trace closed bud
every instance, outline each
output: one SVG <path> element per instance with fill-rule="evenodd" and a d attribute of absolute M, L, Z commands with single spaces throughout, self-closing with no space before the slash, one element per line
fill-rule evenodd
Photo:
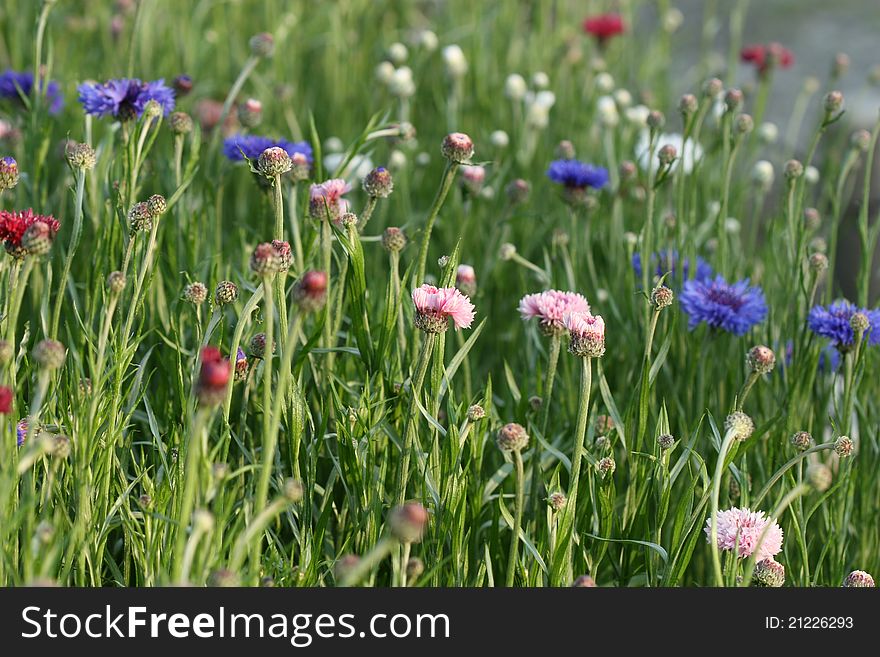
<path fill-rule="evenodd" d="M 303 312 L 315 312 L 323 307 L 326 301 L 328 277 L 324 271 L 312 271 L 305 272 L 294 288 L 293 296 L 295 301 Z"/>
<path fill-rule="evenodd" d="M 272 35 L 266 32 L 263 32 L 255 35 L 249 39 L 249 44 L 250 50 L 252 55 L 259 58 L 266 58 L 271 57 L 274 52 L 274 39 Z"/>
<path fill-rule="evenodd" d="M 200 282 L 194 282 L 187 285 L 184 289 L 183 296 L 186 301 L 194 305 L 199 305 L 205 302 L 207 298 L 208 291 L 205 285 Z"/>
<path fill-rule="evenodd" d="M 831 72 L 832 78 L 839 78 L 846 74 L 850 66 L 850 57 L 845 53 L 840 52 L 835 55 L 832 62 Z"/>
<path fill-rule="evenodd" d="M 852 147 L 862 152 L 866 152 L 870 146 L 872 138 L 871 133 L 867 130 L 862 129 L 854 131 L 850 139 L 850 143 Z"/>
<path fill-rule="evenodd" d="M 837 114 L 842 110 L 844 102 L 844 97 L 841 91 L 834 90 L 827 93 L 824 99 L 824 110 L 829 117 Z"/>
<path fill-rule="evenodd" d="M 818 252 L 810 255 L 809 262 L 810 269 L 817 274 L 824 272 L 828 268 L 829 264 L 827 256 L 823 253 Z"/>
<path fill-rule="evenodd" d="M 239 294 L 237 285 L 231 281 L 226 280 L 219 282 L 215 290 L 214 298 L 217 305 L 225 305 L 233 303 L 237 299 Z"/>
<path fill-rule="evenodd" d="M 389 252 L 394 253 L 398 253 L 407 245 L 407 238 L 401 229 L 396 227 L 389 227 L 385 229 L 382 238 L 382 246 Z"/>
<path fill-rule="evenodd" d="M 703 86 L 703 92 L 705 97 L 712 99 L 716 98 L 723 90 L 723 82 L 717 78 L 711 78 L 705 82 Z"/>
<path fill-rule="evenodd" d="M 775 366 L 776 358 L 774 353 L 770 348 L 763 345 L 758 345 L 751 348 L 748 352 L 746 358 L 747 365 L 752 372 L 761 375 L 771 372 Z"/>
<path fill-rule="evenodd" d="M 725 93 L 724 100 L 726 111 L 732 113 L 738 110 L 743 105 L 743 94 L 741 90 L 736 88 L 731 88 Z"/>
<path fill-rule="evenodd" d="M 530 192 L 530 185 L 526 180 L 519 178 L 512 181 L 505 187 L 505 192 L 509 202 L 514 205 L 523 203 L 528 199 Z"/>
<path fill-rule="evenodd" d="M 421 541 L 428 519 L 428 512 L 420 502 L 408 502 L 395 508 L 391 512 L 388 521 L 390 531 L 393 536 L 403 543 L 417 543 Z"/>
<path fill-rule="evenodd" d="M 674 295 L 671 289 L 664 285 L 658 285 L 652 290 L 651 297 L 651 302 L 655 310 L 659 311 L 671 305 L 672 304 Z"/>
<path fill-rule="evenodd" d="M 738 135 L 746 135 L 752 132 L 754 128 L 754 122 L 752 118 L 749 114 L 740 114 L 735 118 L 734 127 Z"/>
<path fill-rule="evenodd" d="M 696 98 L 693 94 L 688 93 L 683 95 L 682 95 L 679 101 L 679 110 L 685 118 L 689 117 L 697 111 L 698 107 L 698 102 Z"/>
<path fill-rule="evenodd" d="M 63 365 L 66 358 L 66 348 L 60 342 L 50 339 L 44 339 L 36 344 L 32 352 L 32 356 L 35 362 L 43 368 L 49 370 L 54 370 L 59 368 Z"/>
<path fill-rule="evenodd" d="M 866 587 L 871 588 L 875 587 L 875 583 L 873 578 L 868 572 L 857 570 L 848 574 L 843 583 L 842 586 L 848 588 Z"/>
<path fill-rule="evenodd" d="M 290 157 L 286 150 L 280 147 L 274 146 L 266 149 L 259 155 L 256 167 L 260 174 L 269 179 L 273 179 L 284 174 L 291 170 L 292 166 L 292 162 Z"/>
<path fill-rule="evenodd" d="M 106 283 L 109 291 L 113 294 L 118 294 L 122 292 L 126 285 L 126 276 L 120 271 L 114 271 L 109 274 Z"/>
<path fill-rule="evenodd" d="M 496 437 L 496 442 L 499 448 L 503 451 L 520 451 L 524 449 L 528 446 L 529 436 L 524 427 L 516 423 L 508 423 L 501 428 Z"/>
<path fill-rule="evenodd" d="M 143 201 L 134 204 L 130 209 L 128 213 L 128 221 L 132 232 L 148 231 L 152 228 L 154 215 L 151 211 L 148 203 Z"/>
<path fill-rule="evenodd" d="M 596 583 L 593 578 L 588 575 L 583 575 L 576 578 L 573 582 L 571 586 L 573 588 L 588 588 L 597 587 Z"/>
<path fill-rule="evenodd" d="M 805 477 L 810 486 L 820 493 L 826 491 L 830 486 L 832 482 L 832 472 L 826 465 L 817 462 L 809 465 L 806 470 Z"/>
<path fill-rule="evenodd" d="M 24 232 L 21 239 L 21 246 L 28 254 L 37 257 L 46 255 L 50 252 L 54 236 L 48 224 L 42 221 L 34 221 Z"/>
<path fill-rule="evenodd" d="M 820 227 L 821 223 L 821 216 L 818 210 L 811 207 L 804 210 L 804 219 L 807 229 L 813 231 Z"/>
<path fill-rule="evenodd" d="M 675 440 L 673 436 L 669 434 L 662 434 L 657 437 L 657 442 L 661 450 L 668 450 L 672 448 L 675 442 Z"/>
<path fill-rule="evenodd" d="M 185 112 L 178 111 L 170 114 L 168 121 L 169 126 L 173 134 L 178 135 L 183 135 L 191 133 L 193 129 L 193 119 Z"/>
<path fill-rule="evenodd" d="M 20 176 L 18 166 L 16 160 L 9 156 L 0 158 L 0 192 L 14 188 L 18 184 Z"/>
<path fill-rule="evenodd" d="M 754 585 L 760 587 L 768 587 L 777 588 L 783 586 L 785 579 L 785 569 L 783 565 L 777 562 L 772 557 L 762 560 L 756 564 L 753 576 Z"/>
<path fill-rule="evenodd" d="M 414 580 L 423 574 L 425 567 L 423 560 L 418 557 L 411 557 L 406 564 L 406 575 L 409 580 Z"/>
<path fill-rule="evenodd" d="M 841 458 L 845 458 L 852 455 L 854 447 L 853 441 L 847 436 L 840 436 L 835 440 L 834 449 L 835 453 Z"/>
<path fill-rule="evenodd" d="M 727 416 L 724 425 L 726 431 L 731 432 L 734 439 L 740 442 L 747 440 L 752 434 L 755 428 L 753 420 L 746 414 L 740 411 L 735 411 Z"/>
<path fill-rule="evenodd" d="M 474 404 L 469 407 L 467 411 L 467 420 L 472 423 L 484 418 L 486 416 L 486 412 L 482 406 L 478 404 Z"/>
<path fill-rule="evenodd" d="M 66 155 L 69 165 L 76 170 L 85 171 L 93 169 L 96 163 L 96 154 L 93 148 L 89 144 L 74 142 L 68 142 L 66 149 Z"/>
<path fill-rule="evenodd" d="M 516 254 L 516 246 L 510 243 L 505 243 L 500 246 L 499 252 L 499 259 L 506 261 L 512 259 Z"/>
<path fill-rule="evenodd" d="M 569 140 L 563 140 L 556 146 L 555 153 L 555 157 L 558 159 L 571 160 L 576 157 L 575 149 L 573 143 Z"/>
<path fill-rule="evenodd" d="M 379 198 L 386 198 L 392 193 L 393 187 L 393 182 L 391 174 L 385 167 L 377 167 L 368 173 L 364 178 L 362 182 L 363 189 L 370 197 Z"/>
<path fill-rule="evenodd" d="M 662 129 L 665 124 L 665 118 L 662 112 L 653 109 L 647 116 L 647 126 L 654 131 L 658 131 Z"/>
<path fill-rule="evenodd" d="M 801 177 L 804 173 L 804 168 L 802 163 L 795 159 L 791 159 L 786 162 L 784 170 L 786 179 L 792 181 Z"/>
<path fill-rule="evenodd" d="M 261 243 L 253 250 L 250 262 L 250 267 L 252 272 L 262 277 L 272 276 L 280 271 L 282 264 L 280 255 L 274 246 L 270 243 Z"/>
<path fill-rule="evenodd" d="M 289 478 L 284 482 L 283 491 L 284 496 L 290 503 L 297 503 L 301 501 L 304 494 L 304 490 L 302 482 L 295 479 Z"/>
<path fill-rule="evenodd" d="M 473 142 L 469 136 L 463 133 L 449 133 L 443 140 L 441 147 L 441 152 L 444 157 L 451 162 L 456 163 L 466 163 L 470 161 L 474 154 L 474 146 Z"/>
<path fill-rule="evenodd" d="M 604 457 L 599 460 L 597 466 L 601 476 L 604 479 L 612 475 L 616 468 L 616 463 L 612 457 Z"/>
<path fill-rule="evenodd" d="M 671 144 L 665 144 L 658 150 L 658 159 L 661 167 L 668 167 L 674 162 L 677 156 L 677 149 Z"/>
<path fill-rule="evenodd" d="M 263 110 L 261 102 L 256 99 L 250 98 L 237 107 L 237 114 L 239 122 L 243 127 L 250 128 L 256 128 L 262 121 Z"/>
<path fill-rule="evenodd" d="M 801 452 L 808 450 L 812 446 L 813 440 L 811 434 L 805 431 L 798 431 L 791 436 L 790 441 L 793 447 L 797 450 Z"/>

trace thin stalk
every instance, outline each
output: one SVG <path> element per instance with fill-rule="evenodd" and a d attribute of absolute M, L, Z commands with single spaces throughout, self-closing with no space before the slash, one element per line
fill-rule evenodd
<path fill-rule="evenodd" d="M 423 280 L 432 230 L 435 221 L 452 184 L 459 165 L 458 163 L 449 161 L 446 166 L 441 183 L 428 214 L 422 238 L 414 280 L 419 285 Z"/>
<path fill-rule="evenodd" d="M 524 478 L 523 463 L 521 451 L 518 449 L 513 451 L 513 456 L 515 468 L 516 492 L 514 522 L 512 528 L 512 534 L 508 558 L 508 562 L 506 586 L 509 588 L 513 586 L 515 579 L 516 569 L 518 558 L 518 549 L 520 540 L 519 536 L 521 531 L 524 502 Z"/>
<path fill-rule="evenodd" d="M 73 259 L 80 242 L 82 232 L 83 212 L 83 203 L 85 184 L 85 169 L 76 169 L 74 173 L 76 181 L 73 226 L 71 238 L 64 262 L 54 305 L 50 327 L 49 335 L 57 337 L 61 308 Z"/>
<path fill-rule="evenodd" d="M 724 581 L 718 544 L 718 516 L 721 480 L 726 469 L 726 458 L 735 439 L 734 431 L 728 430 L 725 435 L 718 456 L 715 472 L 713 477 L 710 502 L 710 539 L 713 568 L 716 586 L 723 587 Z"/>

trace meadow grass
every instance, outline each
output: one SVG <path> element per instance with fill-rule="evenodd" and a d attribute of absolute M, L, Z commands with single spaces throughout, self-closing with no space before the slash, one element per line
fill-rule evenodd
<path fill-rule="evenodd" d="M 0 101 L 4 130 L 0 154 L 15 157 L 21 179 L 0 196 L 3 211 L 31 209 L 62 222 L 49 251 L 32 230 L 26 251 L 0 256 L 3 346 L 2 383 L 12 391 L 8 411 L 0 416 L 0 583 L 96 586 L 214 585 L 531 586 L 606 586 L 752 585 L 758 549 L 774 530 L 723 538 L 729 506 L 763 511 L 782 527 L 786 586 L 840 586 L 850 571 L 880 567 L 879 358 L 870 324 L 861 334 L 842 319 L 839 350 L 807 326 L 812 307 L 840 298 L 839 262 L 859 264 L 850 300 L 867 310 L 879 220 L 868 203 L 877 127 L 857 134 L 833 95 L 840 67 L 775 131 L 801 140 L 788 143 L 762 120 L 777 76 L 790 75 L 780 54 L 762 69 L 741 60 L 743 3 L 711 3 L 729 47 L 707 26 L 702 54 L 686 80 L 672 80 L 678 16 L 669 2 L 620 2 L 624 32 L 603 40 L 584 33 L 580 23 L 610 3 L 337 2 L 31 2 L 0 10 L 0 64 L 57 81 L 66 105 L 56 114 L 40 89 Z M 122 120 L 84 114 L 76 86 L 114 78 L 172 79 L 191 75 L 192 92 L 177 93 L 175 110 L 193 116 L 193 131 L 162 111 Z M 685 288 L 701 281 L 697 257 L 731 283 L 747 279 L 762 292 L 768 310 L 750 315 L 742 331 L 689 298 Z M 238 132 L 309 143 L 314 161 L 308 170 L 268 174 L 263 158 L 232 162 L 224 153 L 223 118 Z M 601 340 L 572 319 L 553 327 L 520 318 L 520 298 L 550 289 L 577 291 L 604 320 Z M 461 290 L 475 306 L 474 322 L 461 330 L 414 305 L 409 294 L 424 283 Z M 607 170 L 608 182 L 561 186 L 546 176 L 551 161 L 576 158 Z M 340 176 L 350 181 L 349 216 L 334 222 L 332 200 L 315 200 L 309 185 Z M 390 196 L 366 193 L 361 178 L 378 165 L 394 178 Z M 449 157 L 447 133 L 466 133 L 476 146 L 472 158 Z M 838 233 L 848 223 L 857 228 L 860 252 L 839 246 Z M 290 243 L 289 267 L 279 271 L 277 249 L 257 247 L 274 239 Z M 70 154 L 86 150 L 66 140 L 94 147 L 93 169 Z M 272 34 L 270 57 L 250 37 Z"/>

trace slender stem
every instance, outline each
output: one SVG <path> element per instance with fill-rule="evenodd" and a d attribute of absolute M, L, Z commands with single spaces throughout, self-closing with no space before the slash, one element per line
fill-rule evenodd
<path fill-rule="evenodd" d="M 274 330 L 274 306 L 271 288 L 271 277 L 263 278 L 265 327 L 266 342 L 263 366 L 263 435 L 262 466 L 254 504 L 254 510 L 255 514 L 261 513 L 266 504 L 275 451 L 275 437 L 272 431 L 272 415 L 271 411 L 273 387 L 272 382 L 272 366 L 274 346 L 273 338 Z"/>
<path fill-rule="evenodd" d="M 240 314 L 234 331 L 232 343 L 230 347 L 230 355 L 236 355 L 241 342 L 243 331 L 249 323 L 253 312 L 262 298 L 263 294 L 263 287 L 259 286 L 248 301 Z M 234 377 L 230 377 L 230 380 L 227 385 L 227 391 L 223 406 L 223 426 L 228 425 L 234 381 Z"/>
<path fill-rule="evenodd" d="M 834 448 L 835 444 L 834 441 L 817 445 L 797 454 L 777 470 L 770 478 L 765 485 L 754 499 L 752 503 L 753 508 L 758 508 L 773 486 L 787 471 L 811 454 Z"/>
<path fill-rule="evenodd" d="M 439 188 L 429 211 L 423 233 L 415 274 L 414 281 L 419 285 L 423 281 L 432 230 L 435 221 L 451 186 L 459 166 L 459 164 L 454 162 L 448 162 Z"/>
<path fill-rule="evenodd" d="M 571 474 L 567 502 L 564 512 L 568 517 L 566 532 L 561 538 L 566 542 L 566 550 L 564 564 L 564 571 L 569 582 L 573 579 L 573 565 L 572 561 L 575 527 L 578 518 L 577 511 L 578 492 L 581 464 L 585 448 L 584 444 L 589 411 L 592 377 L 592 358 L 581 358 L 581 382 L 579 396 L 579 407 L 575 435 L 575 440 L 571 465 Z"/>
<path fill-rule="evenodd" d="M 519 449 L 513 451 L 516 478 L 516 494 L 514 522 L 512 528 L 512 534 L 509 551 L 506 586 L 509 588 L 514 585 L 518 556 L 518 548 L 520 539 L 524 502 L 524 481 L 523 462 L 521 452 Z"/>
<path fill-rule="evenodd" d="M 399 506 L 405 502 L 414 434 L 420 414 L 417 403 L 421 395 L 421 391 L 436 339 L 436 335 L 432 333 L 427 333 L 423 342 L 421 351 L 414 375 L 411 381 L 411 402 L 406 424 L 395 498 L 395 504 Z"/>
<path fill-rule="evenodd" d="M 726 459 L 736 435 L 732 430 L 728 430 L 725 435 L 719 453 L 712 484 L 710 503 L 710 537 L 712 560 L 716 586 L 724 586 L 724 581 L 720 558 L 720 551 L 718 545 L 718 516 L 721 482 L 726 466 Z"/>
<path fill-rule="evenodd" d="M 83 216 L 83 203 L 85 184 L 85 169 L 78 169 L 75 171 L 76 185 L 74 211 L 73 228 L 70 243 L 65 258 L 54 305 L 50 327 L 49 335 L 57 337 L 61 308 L 73 259 L 81 239 Z"/>
<path fill-rule="evenodd" d="M 174 581 L 179 581 L 183 571 L 183 560 L 187 535 L 186 530 L 190 523 L 196 500 L 199 487 L 199 475 L 202 456 L 202 446 L 206 438 L 207 422 L 210 412 L 207 408 L 199 407 L 195 412 L 192 429 L 188 434 L 186 452 L 185 477 L 178 515 L 172 574 Z M 182 483 L 178 481 L 178 486 Z"/>

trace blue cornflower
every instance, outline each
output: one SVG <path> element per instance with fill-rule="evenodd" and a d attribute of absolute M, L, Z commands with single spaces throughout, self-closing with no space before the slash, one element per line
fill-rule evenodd
<path fill-rule="evenodd" d="M 311 165 L 313 158 L 312 147 L 306 142 L 293 142 L 283 139 L 273 139 L 265 136 L 236 134 L 224 141 L 223 151 L 225 156 L 232 161 L 241 161 L 246 157 L 253 160 L 257 159 L 264 150 L 271 147 L 282 147 L 292 158 L 295 152 L 305 156 Z"/>
<path fill-rule="evenodd" d="M 16 430 L 17 434 L 17 446 L 20 447 L 23 445 L 28 434 L 29 426 L 27 418 L 22 418 L 17 424 Z"/>
<path fill-rule="evenodd" d="M 147 82 L 136 79 L 115 79 L 100 83 L 84 83 L 78 87 L 79 100 L 87 114 L 99 116 L 110 116 L 125 121 L 142 115 L 145 105 L 151 100 L 155 100 L 161 107 L 165 116 L 175 108 L 175 93 L 173 89 L 165 85 L 163 79 Z"/>
<path fill-rule="evenodd" d="M 748 332 L 751 327 L 765 320 L 768 311 L 763 292 L 760 287 L 750 287 L 748 278 L 730 285 L 720 274 L 713 279 L 700 280 L 694 279 L 685 282 L 680 297 L 680 306 L 689 317 L 689 329 L 693 329 L 701 323 L 741 336 Z"/>
<path fill-rule="evenodd" d="M 549 179 L 568 188 L 581 189 L 589 187 L 598 189 L 604 187 L 609 182 L 609 174 L 607 169 L 582 162 L 575 159 L 566 160 L 561 158 L 550 163 L 547 173 Z"/>
<path fill-rule="evenodd" d="M 815 306 L 810 312 L 807 320 L 809 328 L 818 335 L 830 339 L 833 346 L 839 350 L 845 351 L 854 345 L 854 333 L 850 325 L 850 320 L 855 313 L 860 312 L 866 316 L 870 324 L 864 335 L 864 342 L 870 345 L 880 345 L 880 310 L 871 310 L 859 308 L 847 300 L 837 300 L 827 307 Z"/>
<path fill-rule="evenodd" d="M 16 101 L 20 101 L 22 97 L 30 97 L 33 87 L 34 75 L 30 72 L 18 72 L 8 68 L 4 73 L 0 74 L 0 98 Z M 49 81 L 45 88 L 45 93 L 49 106 L 49 114 L 56 114 L 60 112 L 64 104 L 58 83 L 54 81 Z M 40 84 L 42 90 L 43 82 Z"/>
<path fill-rule="evenodd" d="M 671 249 L 654 253 L 651 258 L 652 263 L 657 262 L 655 270 L 657 277 L 670 272 L 666 280 L 675 280 L 677 275 L 678 261 L 678 251 Z M 714 275 L 712 268 L 703 258 L 697 256 L 696 261 L 697 265 L 694 277 L 697 280 L 707 280 Z M 637 279 L 642 277 L 641 254 L 637 252 L 632 255 L 632 265 Z M 685 258 L 683 262 L 683 272 L 685 280 L 689 278 L 690 268 L 689 259 Z"/>

